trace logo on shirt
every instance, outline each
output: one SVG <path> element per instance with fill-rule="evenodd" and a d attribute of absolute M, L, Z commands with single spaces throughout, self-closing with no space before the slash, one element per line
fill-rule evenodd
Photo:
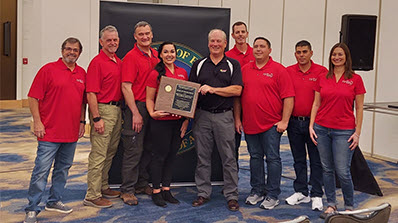
<path fill-rule="evenodd" d="M 266 76 L 272 78 L 273 77 L 273 73 L 264 73 L 261 75 Z"/>
<path fill-rule="evenodd" d="M 310 78 L 307 80 L 311 81 L 315 81 L 313 82 L 317 81 L 317 78 Z"/>
<path fill-rule="evenodd" d="M 353 81 L 351 80 L 344 80 L 341 82 L 349 85 L 352 85 L 353 83 Z"/>
<path fill-rule="evenodd" d="M 84 84 L 84 81 L 81 79 L 76 79 L 77 82 Z"/>
<path fill-rule="evenodd" d="M 182 74 L 178 74 L 177 76 L 181 78 L 185 78 L 186 77 Z"/>
<path fill-rule="evenodd" d="M 227 69 L 220 69 L 220 72 L 224 73 L 227 72 Z"/>

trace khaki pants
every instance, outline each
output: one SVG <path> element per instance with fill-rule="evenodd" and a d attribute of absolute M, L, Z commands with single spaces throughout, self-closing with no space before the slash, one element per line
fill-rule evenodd
<path fill-rule="evenodd" d="M 91 126 L 90 139 L 92 146 L 88 161 L 88 166 L 87 183 L 88 187 L 86 197 L 86 199 L 91 200 L 96 199 L 102 196 L 101 191 L 109 187 L 108 182 L 109 177 L 108 173 L 110 169 L 114 155 L 116 154 L 120 138 L 121 130 L 121 110 L 119 106 L 104 104 L 98 104 L 99 114 L 104 122 L 105 128 L 104 134 L 100 135 L 95 130 L 91 114 L 90 115 L 90 124 Z"/>

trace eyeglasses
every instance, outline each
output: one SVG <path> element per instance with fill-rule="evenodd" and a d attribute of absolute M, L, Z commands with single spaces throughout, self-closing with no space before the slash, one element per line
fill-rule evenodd
<path fill-rule="evenodd" d="M 81 50 L 77 48 L 73 48 L 67 47 L 63 49 L 66 51 L 73 51 L 73 52 L 77 53 Z"/>

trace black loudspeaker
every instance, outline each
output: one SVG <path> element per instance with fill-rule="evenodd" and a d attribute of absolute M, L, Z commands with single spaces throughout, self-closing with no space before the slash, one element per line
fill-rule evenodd
<path fill-rule="evenodd" d="M 353 70 L 373 70 L 374 54 L 375 48 L 376 26 L 377 16 L 369 15 L 359 15 L 347 14 L 342 16 L 342 22 L 340 34 L 340 41 L 346 44 L 349 48 L 351 53 L 352 59 L 352 66 Z"/>

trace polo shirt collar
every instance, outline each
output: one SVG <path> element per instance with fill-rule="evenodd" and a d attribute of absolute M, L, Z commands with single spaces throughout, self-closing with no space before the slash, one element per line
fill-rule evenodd
<path fill-rule="evenodd" d="M 220 61 L 219 64 L 223 62 L 226 62 L 226 56 L 224 52 L 223 57 Z M 210 62 L 214 64 L 212 60 L 211 61 L 210 53 L 207 57 L 207 60 L 204 62 Z"/>
<path fill-rule="evenodd" d="M 269 56 L 269 60 L 267 62 L 262 68 L 258 68 L 256 64 L 256 61 L 253 61 L 253 68 L 258 70 L 262 70 L 270 66 L 271 66 L 271 65 L 273 62 L 273 60 L 271 56 Z"/>
<path fill-rule="evenodd" d="M 250 46 L 247 42 L 246 45 L 247 43 L 247 49 L 245 53 L 243 53 L 239 50 L 237 49 L 236 44 L 234 46 L 232 50 L 237 54 L 241 54 L 245 55 L 248 54 L 249 51 L 251 47 Z"/>
<path fill-rule="evenodd" d="M 141 52 L 142 55 L 145 56 L 149 57 L 149 55 L 140 49 L 137 45 L 137 43 L 135 43 L 134 46 L 134 48 L 140 52 Z M 155 50 L 151 47 L 149 47 L 149 48 L 151 52 L 151 56 L 152 58 L 155 54 L 154 52 Z"/>
<path fill-rule="evenodd" d="M 179 67 L 178 67 L 173 63 L 174 70 L 174 74 L 173 74 L 169 68 L 165 65 L 165 69 L 170 73 L 174 75 L 175 74 Z"/>
<path fill-rule="evenodd" d="M 71 73 L 76 73 L 77 67 L 78 67 L 77 63 L 75 63 L 75 67 L 73 71 L 70 70 L 65 64 L 62 59 L 62 57 L 60 57 L 56 62 L 57 67 L 63 70 L 67 70 L 73 72 Z"/>
<path fill-rule="evenodd" d="M 111 59 L 111 57 L 110 59 L 108 55 L 106 55 L 106 54 L 101 48 L 99 55 L 102 59 L 107 60 L 111 60 L 109 61 L 116 62 Z M 115 55 L 115 59 L 118 60 L 118 58 L 116 54 Z"/>
<path fill-rule="evenodd" d="M 311 65 L 309 69 L 310 70 L 305 71 L 307 72 L 302 72 L 300 68 L 298 63 L 297 62 L 295 66 L 297 71 L 298 72 L 304 74 L 304 75 L 312 73 L 314 68 L 314 63 L 311 59 L 310 61 Z"/>

